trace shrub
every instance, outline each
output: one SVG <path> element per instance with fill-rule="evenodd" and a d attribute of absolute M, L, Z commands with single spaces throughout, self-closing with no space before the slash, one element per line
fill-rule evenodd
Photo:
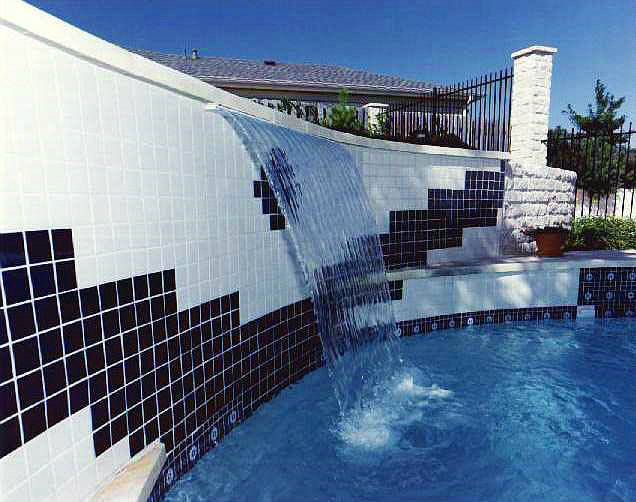
<path fill-rule="evenodd" d="M 574 220 L 568 242 L 566 246 L 566 250 L 584 250 L 607 249 L 619 250 L 630 249 L 636 249 L 636 220 L 625 219 L 610 217 L 606 218 L 602 217 L 587 217 Z"/>

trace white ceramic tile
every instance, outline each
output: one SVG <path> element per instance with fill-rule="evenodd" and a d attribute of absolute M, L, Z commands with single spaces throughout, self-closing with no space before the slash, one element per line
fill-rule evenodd
<path fill-rule="evenodd" d="M 52 466 L 56 487 L 61 487 L 74 477 L 77 471 L 77 467 L 75 463 L 72 444 L 68 449 L 53 459 Z"/>
<path fill-rule="evenodd" d="M 16 486 L 24 480 L 28 478 L 28 470 L 26 457 L 24 448 L 19 448 L 0 459 L 0 493 L 11 488 L 11 487 Z"/>
<path fill-rule="evenodd" d="M 51 495 L 52 489 L 54 486 L 54 479 L 52 469 L 50 465 L 48 465 L 33 475 L 29 478 L 31 497 L 34 502 L 41 502 L 46 500 Z"/>
<path fill-rule="evenodd" d="M 14 485 L 9 488 L 0 487 L 0 501 L 3 502 L 30 502 L 33 500 L 31 497 L 29 482 L 28 480 L 25 480 L 18 485 Z"/>
<path fill-rule="evenodd" d="M 72 427 L 72 422 L 77 414 L 74 414 L 48 429 L 47 434 L 49 441 L 49 449 L 52 454 L 65 451 L 73 442 Z"/>
<path fill-rule="evenodd" d="M 41 469 L 49 463 L 51 458 L 49 448 L 48 432 L 45 431 L 44 433 L 40 434 L 26 443 L 23 448 L 24 448 L 26 455 L 28 469 L 30 474 L 33 474 Z"/>

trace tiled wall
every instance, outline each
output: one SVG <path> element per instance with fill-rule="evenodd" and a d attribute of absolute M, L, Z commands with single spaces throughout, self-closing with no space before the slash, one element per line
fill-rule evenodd
<path fill-rule="evenodd" d="M 274 393 L 323 363 L 311 304 L 285 230 L 286 224 L 259 167 L 253 165 L 232 129 L 197 96 L 199 82 L 186 81 L 179 92 L 154 84 L 151 75 L 140 80 L 73 52 L 0 22 L 0 57 L 4 74 L 0 82 L 0 456 L 0 500 L 47 501 L 82 500 L 148 443 L 159 437 L 169 449 L 169 459 L 152 496 L 156 499 L 207 450 Z M 430 263 L 498 254 L 500 160 L 496 159 L 349 146 L 360 163 L 382 233 L 399 234 L 401 265 Z M 420 304 L 417 286 L 397 280 L 390 283 L 396 306 L 414 303 L 412 320 L 431 310 Z M 427 224 L 426 236 L 404 235 L 412 225 Z M 115 59 L 133 62 L 124 51 L 108 46 Z M 410 243 L 423 243 L 424 255 L 410 254 Z M 172 80 L 170 71 L 157 65 L 155 76 Z M 444 214 L 444 237 L 434 227 Z M 49 34 L 47 20 L 37 26 Z"/>
<path fill-rule="evenodd" d="M 365 184 L 373 205 L 381 235 L 386 266 L 390 269 L 418 268 L 447 261 L 468 261 L 499 255 L 501 214 L 504 194 L 503 162 L 497 159 L 446 155 L 416 154 L 350 147 L 361 166 Z"/>

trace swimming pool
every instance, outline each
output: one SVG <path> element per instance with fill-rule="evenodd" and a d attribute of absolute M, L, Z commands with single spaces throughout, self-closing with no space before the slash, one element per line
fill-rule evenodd
<path fill-rule="evenodd" d="M 267 501 L 496 501 L 632 501 L 635 494 L 633 472 L 633 434 L 636 424 L 633 384 L 635 375 L 636 319 L 506 324 L 474 327 L 403 339 L 404 369 L 373 404 L 354 417 L 341 417 L 325 367 L 306 376 L 301 383 L 284 390 L 276 400 L 265 405 L 207 455 L 167 493 L 167 501 Z"/>

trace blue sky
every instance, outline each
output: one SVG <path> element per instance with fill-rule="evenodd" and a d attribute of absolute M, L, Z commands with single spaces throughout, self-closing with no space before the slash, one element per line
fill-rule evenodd
<path fill-rule="evenodd" d="M 614 95 L 628 97 L 621 112 L 636 123 L 634 36 L 634 4 L 626 0 L 535 0 L 531 2 L 520 0 L 397 0 L 385 1 L 363 0 L 277 1 L 237 0 L 28 0 L 34 5 L 82 29 L 121 46 L 177 53 L 196 47 L 202 55 L 264 60 L 269 59 L 292 63 L 329 63 L 407 78 L 450 84 L 510 66 L 510 53 L 530 45 L 546 45 L 559 48 L 554 60 L 550 125 L 569 125 L 561 111 L 570 103 L 581 113 L 593 99 L 594 82 L 600 77 Z"/>

